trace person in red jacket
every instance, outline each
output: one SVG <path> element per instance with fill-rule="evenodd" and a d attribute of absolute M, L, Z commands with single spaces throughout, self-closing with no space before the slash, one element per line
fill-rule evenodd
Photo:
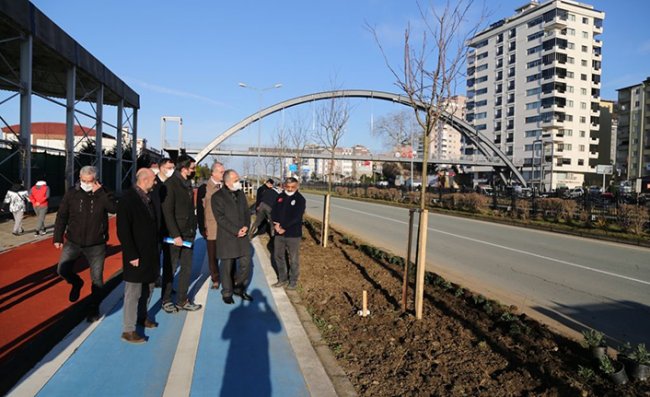
<path fill-rule="evenodd" d="M 37 225 L 34 236 L 46 235 L 45 221 L 45 217 L 48 211 L 48 200 L 50 196 L 50 190 L 45 180 L 38 180 L 30 190 L 29 199 L 34 209 L 34 211 L 37 216 Z"/>

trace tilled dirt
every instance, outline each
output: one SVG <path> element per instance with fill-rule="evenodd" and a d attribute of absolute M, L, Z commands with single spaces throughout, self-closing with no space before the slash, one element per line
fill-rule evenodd
<path fill-rule="evenodd" d="M 319 329 L 359 394 L 363 396 L 643 396 L 650 396 L 650 382 L 615 386 L 600 372 L 587 351 L 577 343 L 552 332 L 513 307 L 508 308 L 429 273 L 425 292 L 423 320 L 416 321 L 412 312 L 412 276 L 409 287 L 409 311 L 402 313 L 401 306 L 403 265 L 396 258 L 336 232 L 328 248 L 320 248 L 318 227 L 308 223 L 301 248 L 301 270 L 299 294 Z M 363 289 L 368 292 L 370 316 L 364 318 L 359 316 Z M 586 379 L 579 371 L 579 366 L 593 369 L 595 375 Z"/>

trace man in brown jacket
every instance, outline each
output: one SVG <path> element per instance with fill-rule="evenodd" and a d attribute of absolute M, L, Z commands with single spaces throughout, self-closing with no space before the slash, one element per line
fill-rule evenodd
<path fill-rule="evenodd" d="M 206 183 L 199 187 L 197 193 L 197 215 L 200 233 L 206 241 L 206 245 L 208 257 L 208 262 L 211 274 L 212 285 L 211 289 L 218 289 L 220 285 L 220 279 L 218 261 L 216 254 L 217 223 L 211 205 L 211 196 L 222 187 L 223 176 L 225 169 L 223 164 L 219 162 L 215 162 L 212 166 L 211 171 L 211 176 Z"/>

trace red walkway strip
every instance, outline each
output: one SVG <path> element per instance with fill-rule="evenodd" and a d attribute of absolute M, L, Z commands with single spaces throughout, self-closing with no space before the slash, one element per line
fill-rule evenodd
<path fill-rule="evenodd" d="M 54 249 L 52 238 L 44 240 L 20 246 L 0 254 L 0 330 L 0 363 L 9 357 L 13 351 L 29 342 L 61 318 L 74 305 L 68 301 L 70 286 L 55 272 L 61 250 Z M 108 243 L 104 272 L 105 281 L 121 269 L 121 251 L 115 228 L 115 217 L 109 220 L 110 239 Z M 90 294 L 91 286 L 89 270 L 85 260 L 78 260 L 75 267 L 85 283 L 81 292 L 81 300 Z"/>

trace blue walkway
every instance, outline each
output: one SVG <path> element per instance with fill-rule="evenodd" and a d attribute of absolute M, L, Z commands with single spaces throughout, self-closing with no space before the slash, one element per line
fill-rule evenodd
<path fill-rule="evenodd" d="M 254 298 L 254 302 L 244 302 L 235 296 L 235 305 L 227 305 L 222 302 L 220 291 L 209 290 L 204 240 L 200 239 L 196 242 L 191 290 L 197 294 L 196 302 L 205 304 L 201 312 L 166 314 L 160 309 L 160 289 L 155 289 L 151 311 L 159 324 L 158 328 L 146 331 L 148 342 L 141 345 L 133 345 L 121 341 L 122 323 L 122 298 L 118 300 L 92 332 L 38 392 L 37 396 L 65 396 L 76 395 L 99 396 L 163 396 L 174 380 L 170 373 L 175 357 L 183 369 L 193 365 L 193 373 L 190 390 L 183 390 L 186 396 L 307 396 L 309 393 L 299 365 L 261 267 L 258 255 L 254 256 L 252 281 L 249 291 Z M 183 361 L 187 353 L 176 352 L 185 330 L 202 322 L 199 340 L 184 340 L 186 344 L 198 344 L 198 350 L 189 362 Z M 207 295 L 206 302 L 198 300 Z"/>

